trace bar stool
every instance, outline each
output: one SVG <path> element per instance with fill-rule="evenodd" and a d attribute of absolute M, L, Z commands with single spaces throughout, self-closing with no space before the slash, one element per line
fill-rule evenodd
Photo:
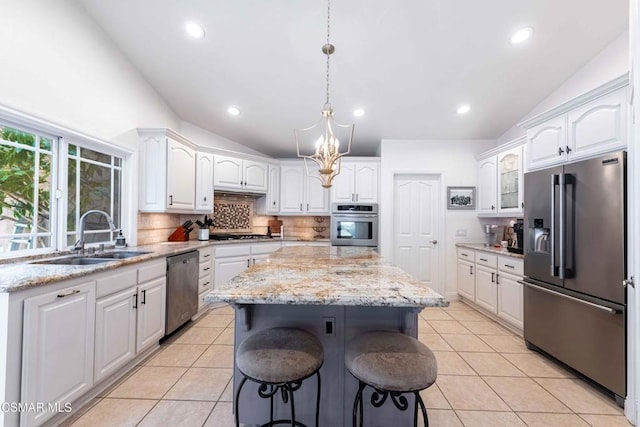
<path fill-rule="evenodd" d="M 246 381 L 250 380 L 259 384 L 258 395 L 262 398 L 270 398 L 270 421 L 260 427 L 265 427 L 279 424 L 306 427 L 304 424 L 295 420 L 294 392 L 300 388 L 304 379 L 317 375 L 316 426 L 318 426 L 321 382 L 319 370 L 323 364 L 324 358 L 323 348 L 319 340 L 312 334 L 298 329 L 290 328 L 272 328 L 257 332 L 247 338 L 239 345 L 236 355 L 236 364 L 243 377 L 236 392 L 235 403 L 235 414 L 236 426 L 239 427 L 239 401 L 240 393 Z M 273 398 L 279 391 L 285 404 L 290 402 L 291 414 L 291 420 L 273 420 Z"/>
<path fill-rule="evenodd" d="M 417 426 L 418 412 L 418 406 L 422 413 L 425 427 L 429 427 L 426 409 L 419 392 L 429 387 L 435 382 L 437 375 L 437 362 L 431 350 L 419 341 L 409 336 L 397 332 L 383 331 L 376 331 L 362 334 L 347 344 L 345 355 L 345 364 L 347 369 L 359 382 L 359 387 L 354 401 L 353 414 L 353 426 L 356 427 L 358 418 L 360 427 L 363 425 L 363 390 L 367 385 L 374 389 L 371 400 L 372 405 L 377 408 L 383 405 L 389 396 L 396 408 L 402 411 L 406 411 L 409 405 L 404 393 L 413 393 L 415 397 L 414 420 L 414 427 Z"/>

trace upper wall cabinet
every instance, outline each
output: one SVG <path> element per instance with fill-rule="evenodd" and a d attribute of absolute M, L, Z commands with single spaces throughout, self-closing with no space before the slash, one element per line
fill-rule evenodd
<path fill-rule="evenodd" d="M 245 192 L 266 193 L 268 186 L 268 167 L 267 163 L 219 155 L 215 155 L 214 178 L 213 182 L 215 190 L 228 190 L 240 192 Z"/>
<path fill-rule="evenodd" d="M 523 216 L 523 150 L 524 138 L 520 138 L 482 155 L 478 161 L 478 216 Z"/>
<path fill-rule="evenodd" d="M 319 176 L 315 175 L 308 176 L 303 162 L 297 161 L 282 164 L 280 174 L 281 182 L 280 191 L 280 213 L 284 214 L 307 215 L 305 214 L 322 215 L 328 215 L 330 211 L 329 204 L 329 190 L 323 187 Z"/>
<path fill-rule="evenodd" d="M 351 203 L 355 202 L 366 203 L 375 203 L 378 201 L 379 175 L 379 160 L 372 160 L 352 161 L 343 159 L 341 165 L 340 174 L 335 177 L 331 191 L 331 203 Z"/>
<path fill-rule="evenodd" d="M 213 199 L 214 195 L 213 190 L 213 178 L 214 156 L 210 153 L 196 152 L 196 186 L 195 191 L 196 197 L 195 201 L 196 205 L 195 207 L 196 211 L 207 213 L 213 212 Z"/>
<path fill-rule="evenodd" d="M 181 212 L 190 213 L 196 210 L 196 153 L 193 147 L 185 141 L 181 141 L 180 136 L 166 129 L 139 129 L 139 150 L 140 154 L 139 171 L 139 210 L 143 212 Z"/>
<path fill-rule="evenodd" d="M 624 76 L 595 89 L 554 109 L 521 123 L 520 126 L 527 129 L 528 162 L 527 169 L 533 170 L 593 156 L 626 147 L 627 111 L 627 77 Z"/>
<path fill-rule="evenodd" d="M 271 164 L 269 164 L 268 169 L 268 189 L 266 195 L 256 200 L 256 213 L 263 215 L 277 215 L 280 211 L 280 166 Z"/>

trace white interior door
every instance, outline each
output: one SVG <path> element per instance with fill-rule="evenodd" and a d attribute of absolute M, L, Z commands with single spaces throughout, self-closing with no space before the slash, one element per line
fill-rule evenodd
<path fill-rule="evenodd" d="M 441 178 L 439 174 L 396 174 L 394 178 L 394 217 L 393 221 L 394 247 L 394 261 L 396 265 L 410 274 L 415 278 L 444 296 L 444 285 L 442 279 L 442 258 L 441 225 L 442 211 Z"/>

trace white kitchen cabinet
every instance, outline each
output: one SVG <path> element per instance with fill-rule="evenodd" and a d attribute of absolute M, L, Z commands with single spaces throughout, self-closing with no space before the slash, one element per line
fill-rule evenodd
<path fill-rule="evenodd" d="M 566 160 L 566 115 L 562 115 L 527 130 L 528 160 L 528 169 L 532 169 L 545 167 L 561 163 Z"/>
<path fill-rule="evenodd" d="M 307 175 L 306 169 L 303 163 L 299 162 L 289 164 L 283 164 L 281 167 L 281 191 L 280 189 L 281 200 L 280 213 L 285 214 L 294 214 L 301 215 L 312 214 L 316 215 L 321 214 L 328 215 L 330 210 L 329 203 L 329 190 L 323 187 L 318 174 Z"/>
<path fill-rule="evenodd" d="M 522 280 L 522 277 L 515 276 L 507 273 L 500 272 L 498 280 L 498 316 L 504 319 L 520 329 L 523 329 L 523 292 L 522 285 L 517 282 Z"/>
<path fill-rule="evenodd" d="M 498 303 L 497 298 L 497 256 L 483 251 L 475 251 L 476 281 L 475 303 L 493 314 L 497 314 L 498 310 L 497 307 Z"/>
<path fill-rule="evenodd" d="M 351 203 L 355 202 L 364 203 L 377 203 L 378 199 L 379 169 L 379 162 L 375 161 L 349 161 L 343 160 L 341 166 L 340 174 L 334 178 L 331 194 L 331 203 Z"/>
<path fill-rule="evenodd" d="M 517 282 L 521 281 L 524 273 L 524 263 L 522 259 L 505 256 L 498 256 L 498 276 L 497 280 L 498 288 L 498 316 L 502 318 L 520 329 L 523 329 L 523 291 L 522 284 Z"/>
<path fill-rule="evenodd" d="M 137 300 L 137 328 L 136 351 L 138 353 L 155 344 L 164 336 L 165 329 L 166 309 L 166 277 L 162 276 L 138 285 Z"/>
<path fill-rule="evenodd" d="M 478 214 L 497 214 L 497 198 L 496 194 L 497 188 L 497 161 L 495 156 L 484 159 L 478 160 L 478 193 L 477 197 L 478 201 Z"/>
<path fill-rule="evenodd" d="M 139 211 L 144 212 L 172 212 L 193 213 L 196 208 L 196 156 L 194 147 L 190 142 L 179 135 L 167 129 L 139 129 Z"/>
<path fill-rule="evenodd" d="M 214 162 L 214 179 L 213 184 L 215 189 L 225 190 L 253 192 L 260 193 L 266 193 L 268 186 L 268 167 L 267 163 L 232 157 L 219 155 L 215 155 Z"/>
<path fill-rule="evenodd" d="M 213 212 L 213 200 L 214 196 L 213 189 L 213 168 L 214 158 L 213 154 L 200 152 L 196 152 L 196 168 L 195 211 L 203 213 L 209 213 Z"/>
<path fill-rule="evenodd" d="M 88 281 L 71 287 L 25 299 L 24 307 L 21 402 L 58 403 L 62 409 L 66 403 L 72 402 L 93 386 L 94 369 L 95 281 Z M 57 412 L 34 412 L 26 411 L 21 414 L 21 425 L 40 425 Z"/>
<path fill-rule="evenodd" d="M 498 214 L 505 214 L 515 216 L 523 216 L 524 212 L 523 183 L 523 146 L 518 146 L 497 155 L 497 183 L 496 187 L 497 193 L 497 202 Z"/>
<path fill-rule="evenodd" d="M 281 248 L 281 242 L 277 241 L 266 241 L 268 242 L 256 243 L 249 245 L 234 244 L 216 247 L 214 251 L 214 270 L 215 278 L 214 282 L 216 288 L 225 284 L 231 279 L 253 265 L 263 262 L 268 258 L 269 254 Z"/>
<path fill-rule="evenodd" d="M 214 276 L 213 271 L 213 248 L 209 246 L 209 247 L 199 249 L 199 271 L 198 292 L 199 296 L 198 313 L 207 308 L 208 304 L 204 301 L 204 297 L 213 287 Z"/>
<path fill-rule="evenodd" d="M 607 83 L 540 115 L 527 120 L 519 125 L 527 129 L 527 170 L 533 170 L 595 156 L 603 153 L 625 148 L 627 144 L 627 78 L 621 78 Z"/>
<path fill-rule="evenodd" d="M 277 215 L 280 211 L 280 166 L 269 164 L 268 169 L 268 187 L 266 195 L 256 201 L 256 213 L 263 215 Z"/>
<path fill-rule="evenodd" d="M 96 303 L 95 340 L 95 356 L 94 379 L 96 383 L 112 374 L 119 368 L 135 357 L 136 353 L 136 334 L 137 314 L 136 310 L 137 290 L 134 282 L 132 287 L 100 299 Z"/>
<path fill-rule="evenodd" d="M 478 192 L 477 196 L 478 216 L 507 216 L 511 217 L 523 215 L 523 175 L 524 138 L 519 138 L 482 155 L 477 163 L 478 173 Z"/>
<path fill-rule="evenodd" d="M 481 307 L 494 314 L 497 314 L 498 310 L 496 275 L 497 273 L 496 268 L 486 267 L 476 264 L 476 288 L 475 303 Z"/>
<path fill-rule="evenodd" d="M 471 262 L 464 260 L 458 259 L 457 264 L 457 273 L 458 293 L 471 301 L 475 301 L 475 278 L 474 271 L 475 267 L 473 262 Z"/>
<path fill-rule="evenodd" d="M 167 210 L 193 211 L 195 208 L 195 176 L 196 154 L 194 150 L 170 138 L 169 137 L 167 148 Z"/>
<path fill-rule="evenodd" d="M 626 147 L 627 125 L 627 106 L 626 91 L 617 91 L 588 103 L 568 113 L 568 145 L 565 149 L 568 159 L 574 159 L 587 157 L 608 151 Z"/>

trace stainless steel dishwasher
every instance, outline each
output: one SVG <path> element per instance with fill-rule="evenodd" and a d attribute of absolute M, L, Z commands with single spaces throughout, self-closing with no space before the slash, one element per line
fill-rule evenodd
<path fill-rule="evenodd" d="M 198 251 L 192 251 L 183 254 L 167 257 L 166 326 L 164 334 L 169 335 L 186 322 L 197 313 L 198 303 L 198 276 L 199 272 L 198 265 L 199 256 Z"/>

